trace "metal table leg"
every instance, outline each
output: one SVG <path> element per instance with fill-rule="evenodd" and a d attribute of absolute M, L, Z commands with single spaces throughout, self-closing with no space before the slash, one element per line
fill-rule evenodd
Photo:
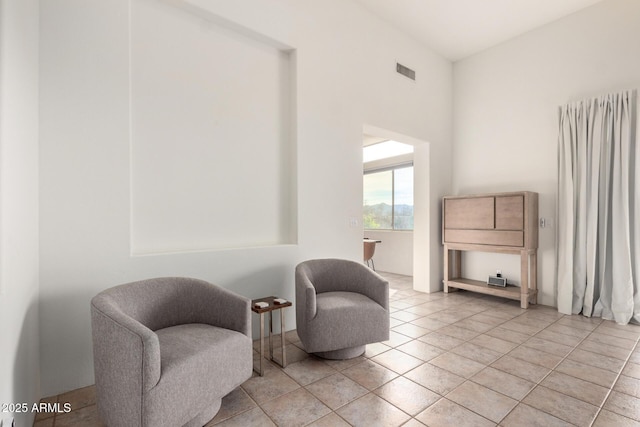
<path fill-rule="evenodd" d="M 281 328 L 281 339 L 282 361 L 282 367 L 285 368 L 287 364 L 286 361 L 285 340 L 285 331 L 284 310 L 280 308 Z"/>
<path fill-rule="evenodd" d="M 260 360 L 259 365 L 260 369 L 259 374 L 260 376 L 264 376 L 263 360 L 264 358 L 264 313 L 260 313 Z"/>
<path fill-rule="evenodd" d="M 273 360 L 273 344 L 272 340 L 273 328 L 272 311 L 270 311 L 269 314 L 269 352 L 270 360 Z"/>

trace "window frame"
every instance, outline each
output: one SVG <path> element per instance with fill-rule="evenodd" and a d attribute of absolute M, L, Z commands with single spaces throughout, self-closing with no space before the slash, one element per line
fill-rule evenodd
<path fill-rule="evenodd" d="M 405 229 L 397 229 L 395 226 L 395 213 L 396 209 L 395 200 L 395 171 L 399 169 L 414 168 L 414 163 L 412 159 L 382 166 L 365 167 L 363 171 L 363 176 L 369 174 L 392 171 L 391 178 L 391 228 L 368 228 L 364 227 L 364 219 L 363 222 L 363 228 L 367 231 L 380 231 L 403 232 L 413 232 L 415 228 Z M 364 199 L 363 201 L 363 210 L 364 208 Z"/>

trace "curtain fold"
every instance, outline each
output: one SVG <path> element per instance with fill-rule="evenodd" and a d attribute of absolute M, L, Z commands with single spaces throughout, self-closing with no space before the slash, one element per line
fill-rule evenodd
<path fill-rule="evenodd" d="M 560 108 L 558 150 L 558 208 L 557 261 L 557 295 L 558 309 L 561 313 L 601 317 L 625 324 L 632 320 L 640 324 L 640 296 L 637 277 L 640 265 L 639 256 L 640 252 L 639 229 L 637 218 L 640 196 L 636 197 L 640 175 L 635 169 L 639 146 L 636 142 L 637 110 L 637 91 L 627 91 L 569 104 Z"/>

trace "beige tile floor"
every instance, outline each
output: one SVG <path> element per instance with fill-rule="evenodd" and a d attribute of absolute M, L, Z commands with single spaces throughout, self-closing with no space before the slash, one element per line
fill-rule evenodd
<path fill-rule="evenodd" d="M 523 311 L 517 302 L 467 292 L 424 294 L 413 291 L 411 277 L 382 273 L 391 283 L 391 336 L 388 342 L 369 345 L 363 357 L 345 361 L 327 361 L 305 354 L 294 330 L 286 334 L 288 366 L 284 369 L 267 362 L 265 377 L 254 376 L 225 398 L 218 414 L 207 426 L 306 426 L 496 426 L 640 426 L 640 325 L 622 326 L 600 319 L 561 315 L 553 308 L 537 305 Z M 49 402 L 72 403 L 71 413 L 38 417 L 34 426 L 100 426 L 96 413 L 94 387 L 88 387 L 45 399 Z"/>

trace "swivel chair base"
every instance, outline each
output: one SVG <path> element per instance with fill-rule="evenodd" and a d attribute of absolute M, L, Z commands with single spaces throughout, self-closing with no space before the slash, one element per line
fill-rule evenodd
<path fill-rule="evenodd" d="M 337 350 L 322 352 L 317 352 L 312 354 L 325 359 L 341 360 L 354 358 L 360 356 L 364 353 L 366 349 L 366 345 L 361 345 Z"/>

